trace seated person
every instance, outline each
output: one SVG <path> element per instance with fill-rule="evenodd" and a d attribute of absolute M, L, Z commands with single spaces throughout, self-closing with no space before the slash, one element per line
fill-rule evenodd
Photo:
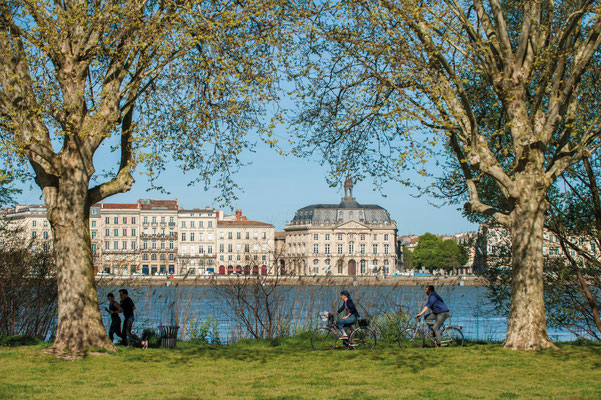
<path fill-rule="evenodd" d="M 348 338 L 346 328 L 357 322 L 359 314 L 352 300 L 348 291 L 344 290 L 340 292 L 340 298 L 344 301 L 340 309 L 333 315 L 336 315 L 344 311 L 346 315 L 337 321 L 337 326 L 341 333 L 341 337 L 345 339 Z"/>

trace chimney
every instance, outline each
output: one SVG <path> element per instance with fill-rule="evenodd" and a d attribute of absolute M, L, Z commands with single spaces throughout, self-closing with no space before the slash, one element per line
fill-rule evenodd
<path fill-rule="evenodd" d="M 242 217 L 242 210 L 238 209 L 237 208 L 235 212 L 236 216 L 236 221 L 241 221 Z"/>

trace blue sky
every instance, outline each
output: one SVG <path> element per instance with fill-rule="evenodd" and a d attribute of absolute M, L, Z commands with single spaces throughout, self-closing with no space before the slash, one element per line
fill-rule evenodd
<path fill-rule="evenodd" d="M 277 230 L 283 230 L 285 223 L 292 219 L 296 210 L 305 206 L 318 203 L 339 203 L 344 194 L 343 188 L 330 188 L 325 180 L 327 167 L 319 165 L 316 161 L 280 156 L 274 151 L 259 144 L 256 153 L 246 154 L 246 160 L 253 159 L 252 165 L 243 167 L 235 177 L 236 181 L 244 191 L 238 194 L 239 199 L 234 203 L 222 208 L 229 212 L 238 208 L 250 219 L 257 220 L 273 224 Z M 397 183 L 391 183 L 384 186 L 382 192 L 374 191 L 373 185 L 368 182 L 358 182 L 354 188 L 353 195 L 360 204 L 377 204 L 388 210 L 392 218 L 396 220 L 399 234 L 421 234 L 428 232 L 439 234 L 449 234 L 476 230 L 477 226 L 463 218 L 457 206 L 434 207 L 425 197 L 417 198 L 411 196 L 411 189 Z M 172 194 L 167 195 L 154 191 L 146 191 L 148 185 L 143 176 L 136 174 L 136 182 L 130 192 L 113 196 L 104 202 L 135 202 L 140 198 L 163 199 L 178 199 L 180 205 L 186 208 L 217 206 L 213 200 L 219 194 L 214 190 L 204 191 L 202 186 L 187 187 L 190 178 L 172 165 L 160 178 L 160 183 Z M 30 189 L 29 185 L 23 185 L 24 191 L 17 199 L 20 204 L 42 204 L 41 192 L 35 185 Z M 117 159 L 116 155 L 103 154 L 95 160 L 113 158 Z"/>

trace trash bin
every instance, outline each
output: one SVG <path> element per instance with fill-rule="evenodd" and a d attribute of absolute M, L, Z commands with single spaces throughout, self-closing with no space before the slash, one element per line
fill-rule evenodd
<path fill-rule="evenodd" d="M 160 340 L 160 348 L 175 348 L 176 344 L 177 334 L 180 326 L 159 326 Z"/>

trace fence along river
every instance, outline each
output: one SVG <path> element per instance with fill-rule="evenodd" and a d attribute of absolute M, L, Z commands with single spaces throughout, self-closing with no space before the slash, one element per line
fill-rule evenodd
<path fill-rule="evenodd" d="M 217 321 L 222 344 L 231 342 L 250 335 L 232 316 L 232 309 L 224 299 L 223 288 L 207 286 L 151 286 L 147 287 L 125 287 L 136 305 L 134 330 L 140 334 L 146 327 L 158 331 L 157 327 L 161 325 L 180 325 L 179 339 L 186 340 L 190 334 L 189 326 L 194 321 L 200 321 L 212 318 Z M 475 340 L 502 341 L 506 336 L 507 318 L 495 312 L 487 300 L 485 287 L 471 286 L 443 286 L 436 289 L 451 310 L 451 317 L 446 323 L 462 327 L 466 338 Z M 322 286 L 281 286 L 277 288 L 279 302 L 276 306 L 281 313 L 289 313 L 292 331 L 316 326 L 319 322 L 318 315 L 320 311 L 334 311 L 340 306 L 339 293 L 342 287 Z M 363 317 L 383 313 L 393 313 L 400 310 L 413 316 L 421 310 L 427 299 L 421 286 L 358 286 L 348 288 Z M 576 339 L 575 335 L 566 330 L 556 330 L 549 328 L 549 336 L 554 341 L 567 341 Z M 107 303 L 106 294 L 112 292 L 118 296 L 118 290 L 122 287 L 110 286 L 99 286 L 98 291 L 102 311 Z M 103 321 L 106 327 L 110 326 L 110 316 L 103 310 Z"/>

